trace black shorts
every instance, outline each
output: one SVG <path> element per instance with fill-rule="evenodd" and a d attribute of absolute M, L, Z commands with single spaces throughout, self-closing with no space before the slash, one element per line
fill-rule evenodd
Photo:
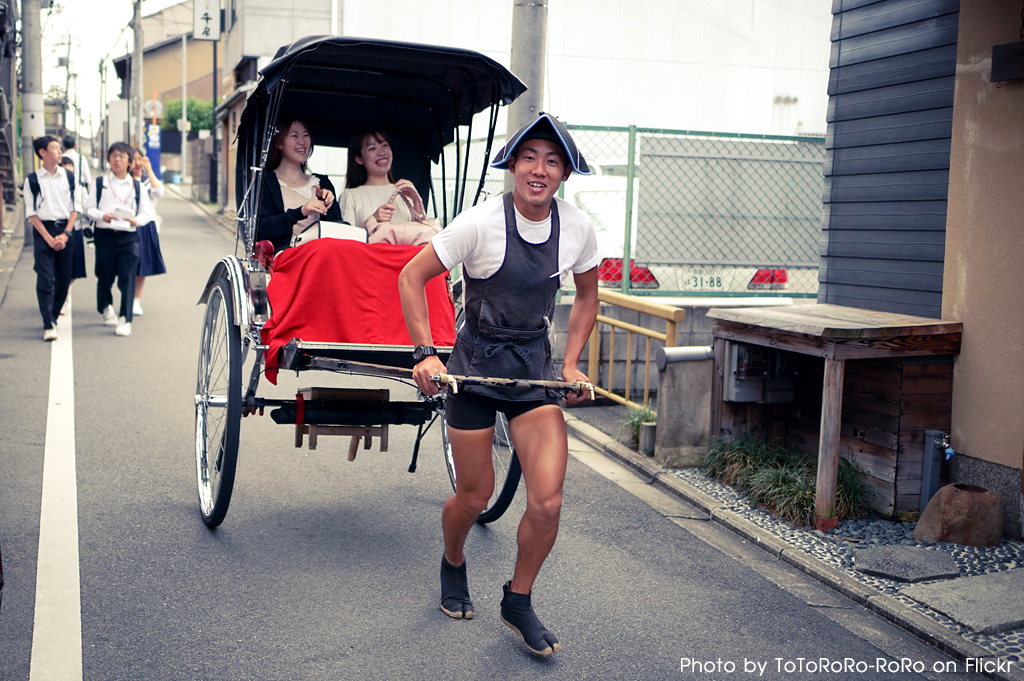
<path fill-rule="evenodd" d="M 481 430 L 495 426 L 497 410 L 503 412 L 509 421 L 522 414 L 542 406 L 559 404 L 558 399 L 550 396 L 540 400 L 522 401 L 505 400 L 481 395 L 463 392 L 453 395 L 450 390 L 446 398 L 445 416 L 447 424 L 451 427 L 462 430 Z"/>

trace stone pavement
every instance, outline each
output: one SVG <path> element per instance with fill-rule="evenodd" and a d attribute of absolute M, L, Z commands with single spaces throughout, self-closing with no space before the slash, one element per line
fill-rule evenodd
<path fill-rule="evenodd" d="M 771 517 L 769 522 L 756 522 L 728 502 L 691 482 L 700 476 L 691 470 L 682 476 L 623 445 L 622 420 L 626 412 L 625 406 L 609 405 L 566 410 L 566 419 L 570 434 L 633 469 L 636 473 L 708 514 L 709 520 L 720 524 L 783 561 L 790 564 L 959 660 L 980 659 L 980 668 L 991 679 L 1024 681 L 1024 544 L 1004 540 L 1001 546 L 993 550 L 969 548 L 972 560 L 986 561 L 1000 573 L 966 576 L 947 552 L 921 547 L 894 545 L 820 551 L 821 545 L 834 545 L 840 542 L 821 533 L 796 530 Z M 845 552 L 855 555 L 854 560 L 836 561 L 830 555 Z M 769 515 L 755 510 L 752 515 Z"/>

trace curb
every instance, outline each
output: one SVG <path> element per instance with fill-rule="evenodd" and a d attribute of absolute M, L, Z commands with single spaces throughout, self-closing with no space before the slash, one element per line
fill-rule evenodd
<path fill-rule="evenodd" d="M 992 652 L 972 642 L 890 596 L 883 594 L 795 548 L 727 508 L 724 504 L 672 475 L 666 468 L 628 448 L 598 429 L 563 411 L 568 429 L 572 435 L 631 469 L 654 484 L 708 514 L 710 520 L 726 528 L 777 558 L 789 564 L 931 645 L 961 662 L 969 658 L 992 662 L 998 659 Z M 982 672 L 986 677 L 1003 681 L 1024 681 L 1024 669 L 1011 662 L 1009 672 L 998 671 Z"/>

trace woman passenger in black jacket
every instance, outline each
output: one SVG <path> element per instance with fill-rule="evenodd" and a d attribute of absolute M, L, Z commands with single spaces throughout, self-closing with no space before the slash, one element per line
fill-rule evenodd
<path fill-rule="evenodd" d="M 301 120 L 286 118 L 280 122 L 272 143 L 263 180 L 256 239 L 272 241 L 275 253 L 288 247 L 291 239 L 323 218 L 330 221 L 342 221 L 333 185 L 326 176 L 308 173 L 307 161 L 313 149 L 313 141 L 306 125 Z"/>

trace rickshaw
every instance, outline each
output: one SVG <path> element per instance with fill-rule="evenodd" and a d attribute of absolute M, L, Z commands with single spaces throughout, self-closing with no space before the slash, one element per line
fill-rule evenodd
<path fill-rule="evenodd" d="M 481 195 L 499 108 L 510 103 L 527 89 L 510 71 L 483 55 L 464 49 L 358 38 L 308 37 L 283 47 L 263 70 L 238 122 L 236 184 L 238 227 L 235 254 L 218 261 L 198 302 L 207 305 L 201 339 L 195 400 L 195 448 L 200 509 L 203 522 L 213 529 L 225 518 L 234 483 L 242 421 L 270 409 L 274 422 L 294 426 L 296 448 L 307 438 L 312 449 L 321 435 L 350 435 L 349 460 L 354 459 L 360 439 L 367 450 L 375 437 L 386 452 L 389 425 L 418 426 L 409 471 L 415 472 L 421 439 L 440 415 L 445 463 L 454 489 L 457 479 L 443 417 L 445 392 L 413 401 L 391 401 L 388 390 L 308 388 L 299 391 L 294 399 L 271 399 L 256 395 L 262 374 L 272 381 L 277 370 L 301 371 L 319 370 L 351 375 L 381 376 L 411 384 L 412 348 L 407 342 L 326 339 L 274 334 L 272 295 L 268 294 L 268 279 L 281 291 L 289 279 L 277 263 L 292 250 L 355 249 L 361 267 L 381 245 L 325 239 L 282 252 L 275 261 L 256 237 L 262 181 L 277 121 L 290 114 L 305 121 L 317 146 L 344 147 L 353 135 L 368 128 L 388 131 L 394 153 L 394 176 L 410 179 L 446 225 L 465 203 L 470 170 L 468 149 L 474 114 L 489 111 L 484 161 L 472 203 Z M 477 521 L 485 523 L 498 519 L 509 506 L 522 475 L 504 417 L 499 416 L 492 447 L 496 480 L 504 480 Z M 449 285 L 437 305 L 431 298 L 431 322 L 439 355 L 446 362 L 454 342 L 454 308 Z M 456 389 L 461 382 L 534 387 L 539 383 L 564 392 L 581 390 L 581 384 L 440 376 Z M 455 142 L 454 195 L 449 198 L 444 147 Z M 453 310 L 441 344 L 433 317 L 435 307 Z M 441 198 L 438 202 L 431 176 L 431 162 L 442 166 Z M 366 274 L 378 283 L 399 273 L 393 269 Z M 248 377 L 242 369 L 251 360 Z"/>

